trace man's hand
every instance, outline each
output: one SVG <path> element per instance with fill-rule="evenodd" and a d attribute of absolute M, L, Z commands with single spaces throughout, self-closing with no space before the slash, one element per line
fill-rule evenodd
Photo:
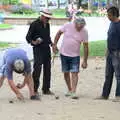
<path fill-rule="evenodd" d="M 17 88 L 21 89 L 26 85 L 18 83 L 16 86 Z"/>
<path fill-rule="evenodd" d="M 85 69 L 87 68 L 87 61 L 83 61 L 81 65 L 82 68 Z"/>
<path fill-rule="evenodd" d="M 52 46 L 52 50 L 54 54 L 57 54 L 58 53 L 58 49 L 56 44 L 53 44 Z"/>
<path fill-rule="evenodd" d="M 36 41 L 32 40 L 32 44 L 35 45 L 41 44 L 40 43 L 40 41 L 38 40 L 34 40 Z"/>
<path fill-rule="evenodd" d="M 24 101 L 24 98 L 22 94 L 21 93 L 17 93 L 19 94 L 16 94 L 17 98 L 20 100 Z"/>

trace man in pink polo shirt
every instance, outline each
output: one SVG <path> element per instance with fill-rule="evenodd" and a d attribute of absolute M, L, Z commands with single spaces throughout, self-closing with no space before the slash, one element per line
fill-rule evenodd
<path fill-rule="evenodd" d="M 84 19 L 79 17 L 76 17 L 74 21 L 67 23 L 61 27 L 61 28 L 57 33 L 54 40 L 53 52 L 56 53 L 57 51 L 57 43 L 61 35 L 64 34 L 63 39 L 60 50 L 61 61 L 62 67 L 62 71 L 64 74 L 64 78 L 66 82 L 68 88 L 68 92 L 67 92 L 66 96 L 70 96 L 74 99 L 76 99 L 79 97 L 76 94 L 76 89 L 78 81 L 78 77 L 80 62 L 80 47 L 81 43 L 83 43 L 84 53 L 83 61 L 82 62 L 81 67 L 85 69 L 86 68 L 87 68 L 88 50 L 88 32 L 84 27 L 86 23 Z"/>

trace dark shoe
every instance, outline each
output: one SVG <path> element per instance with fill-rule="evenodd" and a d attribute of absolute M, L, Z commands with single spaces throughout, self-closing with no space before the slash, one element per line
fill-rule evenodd
<path fill-rule="evenodd" d="M 120 96 L 116 96 L 116 98 L 112 101 L 115 102 L 120 102 Z"/>
<path fill-rule="evenodd" d="M 36 95 L 34 95 L 29 98 L 32 100 L 40 100 L 40 96 Z"/>
<path fill-rule="evenodd" d="M 54 93 L 49 90 L 47 91 L 43 91 L 43 94 L 46 95 L 54 95 Z"/>
<path fill-rule="evenodd" d="M 99 100 L 107 100 L 108 98 L 109 97 L 101 96 L 97 98 L 94 99 Z"/>

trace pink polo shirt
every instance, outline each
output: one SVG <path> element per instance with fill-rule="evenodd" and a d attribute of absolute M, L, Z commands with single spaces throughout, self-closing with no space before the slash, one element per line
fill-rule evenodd
<path fill-rule="evenodd" d="M 88 42 L 88 31 L 84 28 L 79 31 L 78 32 L 75 28 L 75 24 L 72 22 L 68 22 L 70 23 L 66 23 L 65 25 L 61 26 L 63 27 L 59 30 L 62 31 L 64 35 L 63 34 L 63 39 L 60 49 L 60 53 L 63 55 L 73 57 L 80 56 L 80 44 L 83 42 Z"/>

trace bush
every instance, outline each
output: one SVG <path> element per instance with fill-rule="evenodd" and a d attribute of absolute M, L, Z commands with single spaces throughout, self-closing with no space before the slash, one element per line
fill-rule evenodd
<path fill-rule="evenodd" d="M 15 5 L 19 3 L 19 0 L 11 0 L 10 3 L 11 5 Z"/>
<path fill-rule="evenodd" d="M 10 11 L 15 14 L 32 14 L 36 12 L 31 8 L 31 6 L 23 4 L 18 4 L 20 5 L 12 5 L 11 10 Z"/>

